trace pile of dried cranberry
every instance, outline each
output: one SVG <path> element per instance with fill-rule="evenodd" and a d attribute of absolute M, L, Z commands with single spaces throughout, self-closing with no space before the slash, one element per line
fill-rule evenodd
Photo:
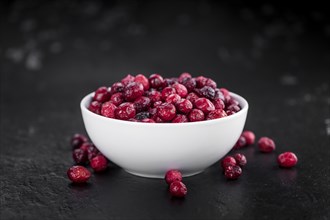
<path fill-rule="evenodd" d="M 114 83 L 111 87 L 101 87 L 96 90 L 88 108 L 91 111 L 106 117 L 130 121 L 152 123 L 177 123 L 192 122 L 222 118 L 240 111 L 241 108 L 237 100 L 233 99 L 227 89 L 223 88 L 217 88 L 216 82 L 209 78 L 203 76 L 193 77 L 188 73 L 183 73 L 177 78 L 164 78 L 158 74 L 153 74 L 148 78 L 141 74 L 134 76 L 128 75 L 119 82 Z"/>

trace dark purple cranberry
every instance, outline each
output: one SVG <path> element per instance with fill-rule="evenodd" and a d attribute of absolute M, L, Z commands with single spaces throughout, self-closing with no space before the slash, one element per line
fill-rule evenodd
<path fill-rule="evenodd" d="M 241 135 L 235 144 L 233 148 L 234 149 L 239 149 L 246 146 L 247 144 L 245 137 Z"/>
<path fill-rule="evenodd" d="M 149 81 L 151 88 L 156 88 L 156 89 L 163 86 L 164 80 L 162 76 L 158 74 L 153 74 L 149 77 Z"/>
<path fill-rule="evenodd" d="M 150 117 L 150 113 L 148 112 L 141 112 L 135 115 L 135 119 L 140 120 L 142 120 Z"/>
<path fill-rule="evenodd" d="M 121 83 L 121 82 L 117 82 L 115 83 L 111 86 L 110 93 L 112 94 L 119 93 L 123 92 L 125 87 L 124 84 Z"/>
<path fill-rule="evenodd" d="M 137 82 L 141 83 L 143 85 L 144 91 L 145 91 L 149 90 L 150 86 L 148 78 L 147 78 L 143 75 L 142 74 L 138 74 L 137 76 L 136 74 L 134 81 Z"/>
<path fill-rule="evenodd" d="M 238 153 L 234 155 L 234 157 L 238 165 L 242 167 L 246 165 L 247 164 L 247 160 L 245 156 L 245 155 Z"/>
<path fill-rule="evenodd" d="M 200 76 L 195 78 L 196 82 L 196 84 L 197 88 L 201 88 L 205 86 L 206 86 L 206 85 L 208 78 L 207 78 L 203 76 Z"/>
<path fill-rule="evenodd" d="M 117 107 L 110 101 L 108 102 L 106 102 L 102 104 L 101 111 L 101 115 L 102 115 L 109 118 L 115 118 L 115 111 Z"/>
<path fill-rule="evenodd" d="M 121 83 L 125 86 L 127 86 L 129 83 L 134 82 L 135 78 L 135 77 L 129 74 L 127 76 L 121 80 Z"/>
<path fill-rule="evenodd" d="M 152 103 L 159 101 L 161 101 L 161 94 L 160 92 L 155 90 L 153 90 L 149 91 L 146 95 L 148 97 L 149 97 Z"/>
<path fill-rule="evenodd" d="M 213 89 L 217 88 L 217 85 L 215 81 L 209 78 L 208 78 L 205 85 L 213 88 Z"/>
<path fill-rule="evenodd" d="M 164 103 L 157 107 L 157 116 L 164 121 L 171 121 L 176 115 L 176 109 L 174 105 L 169 103 Z"/>
<path fill-rule="evenodd" d="M 123 103 L 116 108 L 115 113 L 116 119 L 124 120 L 128 120 L 135 117 L 136 111 L 133 103 L 132 103 L 127 102 Z"/>
<path fill-rule="evenodd" d="M 206 120 L 211 120 L 221 118 L 228 116 L 227 115 L 225 111 L 221 109 L 216 109 L 208 113 L 208 116 L 207 114 Z"/>
<path fill-rule="evenodd" d="M 273 140 L 267 137 L 261 137 L 258 142 L 259 150 L 262 152 L 267 153 L 272 152 L 276 148 L 275 144 Z"/>
<path fill-rule="evenodd" d="M 92 112 L 97 113 L 95 114 L 100 114 L 101 107 L 102 103 L 97 101 L 92 101 L 89 106 L 88 109 Z"/>
<path fill-rule="evenodd" d="M 177 83 L 172 86 L 176 91 L 176 92 L 181 98 L 185 98 L 186 97 L 188 93 L 187 89 L 184 85 Z"/>
<path fill-rule="evenodd" d="M 167 87 L 172 85 L 176 83 L 177 81 L 177 79 L 175 78 L 165 78 L 163 84 L 162 88 L 163 87 Z"/>
<path fill-rule="evenodd" d="M 163 89 L 161 93 L 162 95 L 162 100 L 165 101 L 168 96 L 172 94 L 176 94 L 176 90 L 174 88 L 170 87 L 167 87 Z"/>
<path fill-rule="evenodd" d="M 148 123 L 156 123 L 153 119 L 147 118 L 143 119 L 142 118 L 141 122 Z"/>
<path fill-rule="evenodd" d="M 237 179 L 241 176 L 242 172 L 242 170 L 240 166 L 236 165 L 237 166 L 227 166 L 225 169 L 224 174 L 227 179 L 233 180 Z"/>
<path fill-rule="evenodd" d="M 228 106 L 226 110 L 228 111 L 232 111 L 236 113 L 236 112 L 240 111 L 240 107 L 237 105 L 232 105 Z"/>
<path fill-rule="evenodd" d="M 189 122 L 188 117 L 185 115 L 179 114 L 178 113 L 172 121 L 172 123 L 184 123 Z"/>
<path fill-rule="evenodd" d="M 82 149 L 78 148 L 78 149 L 73 150 L 72 155 L 73 159 L 77 165 L 78 164 L 82 165 L 85 164 L 87 161 L 88 163 L 88 156 L 87 151 L 86 151 Z"/>
<path fill-rule="evenodd" d="M 236 112 L 229 110 L 226 111 L 227 116 L 229 116 L 235 114 Z"/>
<path fill-rule="evenodd" d="M 146 111 L 150 108 L 151 104 L 151 102 L 150 98 L 143 96 L 142 96 L 138 98 L 134 101 L 134 106 L 136 110 L 136 112 Z"/>
<path fill-rule="evenodd" d="M 187 190 L 186 186 L 181 182 L 179 181 L 175 181 L 171 183 L 170 186 L 169 190 L 171 195 L 174 197 L 182 198 L 183 197 L 187 194 Z"/>
<path fill-rule="evenodd" d="M 182 181 L 182 175 L 180 171 L 173 169 L 168 171 L 167 171 L 165 175 L 165 179 L 166 183 L 170 185 L 172 182 L 177 181 Z"/>
<path fill-rule="evenodd" d="M 222 99 L 220 100 L 225 101 L 225 99 L 223 93 L 219 90 L 221 89 L 216 88 L 215 91 L 215 99 Z"/>
<path fill-rule="evenodd" d="M 296 165 L 298 161 L 298 159 L 296 155 L 292 152 L 285 152 L 281 154 L 280 154 L 277 159 L 278 161 L 279 166 L 285 168 L 290 168 Z"/>
<path fill-rule="evenodd" d="M 95 91 L 95 93 L 93 99 L 93 101 L 97 101 L 102 103 L 108 101 L 110 98 L 110 94 L 107 87 L 101 87 L 99 88 Z"/>
<path fill-rule="evenodd" d="M 193 105 L 190 101 L 186 99 L 183 99 L 177 103 L 176 104 L 177 110 L 182 113 L 187 114 L 193 109 Z"/>
<path fill-rule="evenodd" d="M 181 81 L 181 85 L 182 84 L 187 88 L 188 92 L 192 92 L 196 87 L 197 84 L 195 79 L 193 78 L 185 78 Z"/>
<path fill-rule="evenodd" d="M 222 158 L 221 165 L 224 170 L 227 166 L 235 166 L 237 163 L 236 159 L 234 157 L 230 156 L 226 156 L 223 160 Z"/>
<path fill-rule="evenodd" d="M 166 99 L 166 102 L 169 103 L 174 104 L 174 105 L 178 103 L 181 99 L 181 97 L 177 94 L 173 94 L 169 95 Z"/>
<path fill-rule="evenodd" d="M 87 150 L 88 158 L 90 160 L 99 154 L 100 154 L 100 152 L 94 144 L 90 144 Z"/>
<path fill-rule="evenodd" d="M 72 149 L 76 149 L 81 147 L 80 146 L 84 143 L 88 141 L 88 138 L 85 136 L 81 134 L 74 134 L 74 135 L 71 139 L 70 144 L 71 142 Z"/>
<path fill-rule="evenodd" d="M 202 96 L 211 100 L 214 100 L 215 96 L 215 91 L 212 87 L 208 86 L 206 86 L 202 87 L 199 91 L 201 92 L 199 94 L 203 95 Z"/>
<path fill-rule="evenodd" d="M 254 144 L 255 140 L 255 134 L 251 131 L 246 130 L 246 131 L 243 132 L 242 135 L 243 136 L 245 137 L 247 145 L 251 145 Z"/>
<path fill-rule="evenodd" d="M 125 87 L 124 92 L 124 98 L 128 101 L 133 101 L 138 98 L 142 96 L 144 93 L 143 85 L 141 83 L 135 82 L 131 82 Z"/>
<path fill-rule="evenodd" d="M 209 99 L 205 98 L 199 98 L 195 101 L 194 106 L 195 104 L 196 108 L 201 110 L 206 114 L 214 110 L 215 110 L 215 108 L 213 104 Z"/>
<path fill-rule="evenodd" d="M 122 93 L 116 93 L 112 95 L 110 99 L 111 102 L 116 106 L 118 106 L 124 102 L 124 98 Z"/>
<path fill-rule="evenodd" d="M 214 100 L 213 103 L 215 107 L 215 109 L 225 109 L 225 104 L 222 99 L 218 98 Z"/>
<path fill-rule="evenodd" d="M 100 172 L 104 171 L 107 167 L 108 166 L 108 162 L 106 158 L 102 155 L 98 155 L 94 157 L 90 160 L 90 165 L 95 172 Z"/>
<path fill-rule="evenodd" d="M 188 94 L 186 98 L 188 100 L 194 105 L 195 102 L 199 97 L 196 93 L 192 92 Z"/>
<path fill-rule="evenodd" d="M 90 171 L 84 167 L 77 165 L 79 166 L 74 166 L 70 168 L 69 169 L 67 172 L 68 178 L 74 183 L 83 183 L 87 182 L 91 175 Z"/>
<path fill-rule="evenodd" d="M 189 114 L 189 116 L 188 117 L 190 122 L 192 122 L 203 121 L 205 117 L 204 113 L 202 113 L 204 112 L 198 109 L 193 109 Z"/>

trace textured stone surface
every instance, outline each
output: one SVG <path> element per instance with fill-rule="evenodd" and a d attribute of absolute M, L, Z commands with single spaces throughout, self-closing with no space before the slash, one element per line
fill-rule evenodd
<path fill-rule="evenodd" d="M 84 1 L 80 4 L 76 1 L 22 1 L 1 1 L 0 6 L 0 86 L 1 95 L 0 114 L 0 219 L 270 219 L 328 219 L 330 215 L 330 168 L 327 164 L 330 157 L 330 49 L 328 44 L 330 37 L 330 23 L 323 6 L 307 5 L 300 11 L 289 5 L 285 8 L 272 5 L 228 5 L 204 1 L 153 2 L 134 2 Z M 276 152 L 267 155 L 259 153 L 255 145 L 241 150 L 247 157 L 248 163 L 238 181 L 226 181 L 221 172 L 219 164 L 213 165 L 202 174 L 184 179 L 189 191 L 185 200 L 172 200 L 167 192 L 167 185 L 163 180 L 148 179 L 132 176 L 113 164 L 105 174 L 93 175 L 88 185 L 79 187 L 71 185 L 66 176 L 66 171 L 72 164 L 69 140 L 73 133 L 84 132 L 79 106 L 80 100 L 84 95 L 102 85 L 110 85 L 128 73 L 162 73 L 166 76 L 174 76 L 185 70 L 195 75 L 202 74 L 214 78 L 220 86 L 226 87 L 246 97 L 250 104 L 250 108 L 246 128 L 255 131 L 257 137 L 270 136 L 277 142 Z M 299 159 L 297 167 L 289 170 L 279 169 L 276 162 L 277 154 L 288 150 L 295 152 Z"/>

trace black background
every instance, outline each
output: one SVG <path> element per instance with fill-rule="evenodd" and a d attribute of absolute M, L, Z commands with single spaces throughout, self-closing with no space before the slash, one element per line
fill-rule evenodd
<path fill-rule="evenodd" d="M 0 215 L 2 219 L 330 219 L 330 187 L 330 140 L 330 24 L 326 6 L 315 2 L 292 4 L 265 3 L 251 4 L 235 1 L 230 4 L 213 1 L 21 1 L 1 1 L 0 52 L 1 100 Z M 78 103 L 84 95 L 103 85 L 109 86 L 129 73 L 134 74 L 142 73 L 147 75 L 157 72 L 167 77 L 176 76 L 185 71 L 214 78 L 220 87 L 225 87 L 245 97 L 250 105 L 246 128 L 254 131 L 258 138 L 262 136 L 272 137 L 278 145 L 276 151 L 270 154 L 260 154 L 255 145 L 241 150 L 248 158 L 248 163 L 240 179 L 236 181 L 226 181 L 217 163 L 198 175 L 183 179 L 189 191 L 184 201 L 170 199 L 166 184 L 163 180 L 134 177 L 113 164 L 105 174 L 93 175 L 88 186 L 72 186 L 66 176 L 66 170 L 73 164 L 69 140 L 74 132 L 85 133 Z M 280 169 L 276 162 L 277 155 L 285 151 L 294 151 L 300 160 L 294 169 Z"/>

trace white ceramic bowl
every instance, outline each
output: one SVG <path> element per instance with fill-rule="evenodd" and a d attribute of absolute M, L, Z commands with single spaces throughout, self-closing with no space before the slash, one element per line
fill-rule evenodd
<path fill-rule="evenodd" d="M 199 122 L 179 123 L 145 123 L 125 121 L 107 118 L 96 114 L 86 109 L 92 98 L 93 92 L 84 97 L 81 102 L 81 107 L 84 124 L 90 138 L 100 151 L 110 160 L 130 173 L 139 176 L 157 178 L 163 178 L 167 170 L 172 169 L 179 169 L 185 177 L 200 173 L 205 169 L 219 160 L 229 152 L 238 139 L 244 127 L 248 110 L 248 103 L 244 98 L 231 92 L 231 96 L 239 102 L 242 110 L 233 115 L 218 119 Z"/>

